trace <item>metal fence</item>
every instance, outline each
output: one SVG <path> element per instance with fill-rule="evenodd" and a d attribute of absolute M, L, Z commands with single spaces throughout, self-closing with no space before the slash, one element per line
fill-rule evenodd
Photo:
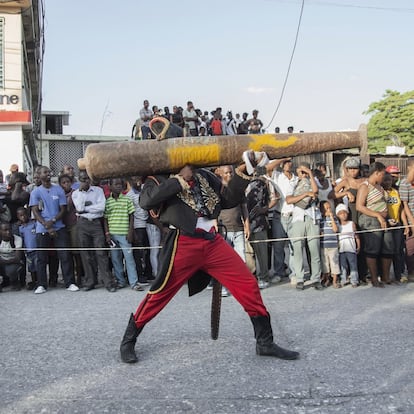
<path fill-rule="evenodd" d="M 78 175 L 79 171 L 77 165 L 77 160 L 83 157 L 85 151 L 87 146 L 94 142 L 70 141 L 49 141 L 49 166 L 53 172 L 55 176 L 57 176 L 65 164 L 71 164 L 75 169 L 75 175 Z"/>

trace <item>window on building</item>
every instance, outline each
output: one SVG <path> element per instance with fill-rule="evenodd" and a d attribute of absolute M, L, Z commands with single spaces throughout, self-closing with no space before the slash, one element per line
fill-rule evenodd
<path fill-rule="evenodd" d="M 57 134 L 61 135 L 63 132 L 63 120 L 61 115 L 46 115 L 45 118 L 46 125 L 45 129 L 47 134 Z"/>

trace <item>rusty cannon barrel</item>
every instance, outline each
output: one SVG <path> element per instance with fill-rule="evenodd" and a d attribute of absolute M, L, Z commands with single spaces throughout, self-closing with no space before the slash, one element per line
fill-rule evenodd
<path fill-rule="evenodd" d="M 289 134 L 258 134 L 227 136 L 184 137 L 159 140 L 149 140 L 90 144 L 86 149 L 84 157 L 78 160 L 78 167 L 86 170 L 91 178 L 98 179 L 136 175 L 147 175 L 179 171 L 185 164 L 191 164 L 197 167 L 203 167 L 230 164 L 236 164 L 241 161 L 243 152 L 247 150 L 265 151 L 270 159 L 288 157 L 351 148 L 364 148 L 366 144 L 366 127 L 362 125 L 358 131 L 324 132 Z"/>

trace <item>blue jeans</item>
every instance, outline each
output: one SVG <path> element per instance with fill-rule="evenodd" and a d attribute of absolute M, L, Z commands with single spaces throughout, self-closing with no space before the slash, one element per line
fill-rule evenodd
<path fill-rule="evenodd" d="M 245 240 L 244 231 L 228 231 L 226 236 L 226 240 L 234 249 L 242 259 L 245 263 L 246 262 L 245 251 Z"/>
<path fill-rule="evenodd" d="M 341 272 L 341 284 L 345 284 L 347 277 L 348 271 L 349 269 L 350 279 L 352 284 L 358 284 L 359 280 L 358 268 L 357 261 L 357 257 L 356 253 L 348 252 L 341 252 L 339 255 L 340 264 Z"/>
<path fill-rule="evenodd" d="M 159 247 L 161 243 L 161 232 L 157 225 L 151 223 L 147 223 L 146 227 L 149 243 L 150 248 L 151 246 L 150 253 L 150 261 L 154 278 L 158 273 L 159 254 L 160 250 Z"/>
<path fill-rule="evenodd" d="M 114 270 L 115 276 L 120 285 L 126 285 L 125 275 L 123 262 L 122 257 L 124 257 L 125 261 L 129 284 L 132 288 L 138 283 L 138 279 L 135 260 L 133 254 L 132 245 L 127 240 L 127 236 L 123 235 L 119 235 L 111 234 L 111 237 L 122 250 L 120 250 L 117 248 L 111 249 L 111 257 Z"/>

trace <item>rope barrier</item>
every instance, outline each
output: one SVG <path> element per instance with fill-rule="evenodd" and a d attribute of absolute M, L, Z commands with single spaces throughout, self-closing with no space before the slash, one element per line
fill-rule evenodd
<path fill-rule="evenodd" d="M 72 251 L 98 251 L 102 250 L 106 251 L 127 249 L 128 250 L 145 250 L 162 249 L 162 246 L 132 246 L 130 247 L 86 247 L 82 248 L 78 247 L 55 248 L 16 248 L 11 250 L 22 251 Z M 267 243 L 288 241 L 297 240 L 305 240 L 326 237 L 322 234 L 317 235 L 292 237 L 278 238 L 271 238 L 253 241 L 249 241 L 250 244 L 261 243 Z M 410 225 L 403 226 L 395 226 L 384 229 L 381 228 L 365 230 L 358 230 L 354 232 L 340 233 L 334 233 L 327 235 L 331 237 L 341 235 L 350 236 L 354 234 L 360 234 L 378 232 L 383 232 L 404 229 L 411 227 Z"/>
<path fill-rule="evenodd" d="M 358 230 L 354 232 L 338 233 L 334 233 L 327 235 L 332 237 L 333 236 L 337 236 L 341 235 L 350 236 L 354 234 L 360 234 L 378 232 L 383 231 L 381 232 L 391 231 L 399 229 L 404 229 L 410 227 L 410 225 L 406 226 L 395 226 L 384 229 L 381 228 L 365 230 Z M 323 234 L 306 236 L 291 237 L 271 239 L 266 239 L 254 241 L 249 241 L 250 244 L 257 243 L 268 242 L 286 241 L 299 240 L 303 239 L 304 240 L 310 239 L 321 238 L 327 236 Z"/>

